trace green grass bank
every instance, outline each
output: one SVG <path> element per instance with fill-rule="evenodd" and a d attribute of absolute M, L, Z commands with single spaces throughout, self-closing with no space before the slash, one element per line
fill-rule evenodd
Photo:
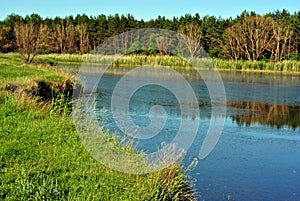
<path fill-rule="evenodd" d="M 184 175 L 179 165 L 175 165 L 161 171 L 142 175 L 133 175 L 117 172 L 107 168 L 90 156 L 83 146 L 76 131 L 73 121 L 69 118 L 68 95 L 70 91 L 70 85 L 76 81 L 73 77 L 60 71 L 55 70 L 48 65 L 24 65 L 19 57 L 12 55 L 6 55 L 0 54 L 0 145 L 0 200 L 7 200 L 194 200 L 190 190 L 186 185 Z"/>

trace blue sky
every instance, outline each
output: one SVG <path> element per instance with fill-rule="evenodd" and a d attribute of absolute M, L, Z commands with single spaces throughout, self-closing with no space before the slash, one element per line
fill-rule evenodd
<path fill-rule="evenodd" d="M 64 17 L 70 15 L 82 14 L 93 15 L 105 14 L 106 15 L 118 13 L 121 14 L 132 14 L 137 19 L 142 19 L 147 20 L 156 18 L 159 15 L 171 18 L 174 16 L 180 16 L 187 13 L 194 14 L 198 12 L 200 16 L 211 15 L 220 16 L 224 18 L 230 17 L 235 17 L 244 10 L 255 11 L 260 14 L 262 14 L 284 8 L 291 12 L 298 11 L 300 10 L 300 0 L 185 0 L 153 0 L 149 1 L 143 0 L 85 0 L 25 0 L 2 0 L 0 8 L 0 20 L 5 19 L 9 14 L 14 13 L 24 16 L 27 14 L 37 13 L 44 17 L 52 17 L 59 16 Z"/>

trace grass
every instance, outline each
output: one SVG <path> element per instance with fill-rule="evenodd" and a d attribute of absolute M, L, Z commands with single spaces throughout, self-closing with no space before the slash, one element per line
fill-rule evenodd
<path fill-rule="evenodd" d="M 45 55 L 38 55 L 36 58 L 36 62 L 43 63 L 51 63 L 49 62 L 58 63 L 81 63 L 85 61 L 88 57 L 90 55 L 86 54 L 47 54 Z"/>
<path fill-rule="evenodd" d="M 218 70 L 233 71 L 245 71 L 268 72 L 275 72 L 296 73 L 300 73 L 300 61 L 293 61 L 287 60 L 279 62 L 261 61 L 243 61 L 241 60 L 237 61 L 233 61 L 218 59 L 213 59 L 215 66 Z M 113 66 L 126 66 L 159 65 L 177 67 L 188 68 L 192 66 L 186 61 L 177 56 L 172 56 L 164 55 L 166 56 L 158 55 L 152 55 L 148 56 L 144 55 L 126 55 L 113 62 Z M 49 59 L 53 62 L 62 63 L 68 64 L 73 63 L 79 64 L 84 62 L 88 58 L 90 58 L 88 54 L 81 55 L 77 54 L 51 54 L 49 55 L 40 55 L 37 57 L 37 61 L 46 63 Z M 106 56 L 109 62 L 115 59 L 111 56 Z"/>
<path fill-rule="evenodd" d="M 1 74 L 0 79 L 1 77 L 0 88 L 4 88 L 7 84 L 14 85 L 27 88 L 35 85 L 39 81 L 43 81 L 49 83 L 53 85 L 57 85 L 58 83 L 68 79 L 74 81 L 74 77 L 65 73 L 62 71 L 54 71 L 52 67 L 47 66 L 39 65 L 38 66 L 23 64 L 22 60 L 18 58 L 16 54 L 0 54 L 0 66 Z"/>
<path fill-rule="evenodd" d="M 42 81 L 48 84 L 54 90 L 59 90 L 62 82 L 73 78 L 68 75 L 64 74 L 49 67 L 24 65 L 17 59 L 6 59 L 7 55 L 0 55 L 0 76 L 1 82 L 0 89 L 0 140 L 1 144 L 0 151 L 0 200 L 7 200 L 193 200 L 190 191 L 186 190 L 184 175 L 178 165 L 174 165 L 161 171 L 142 175 L 133 175 L 117 172 L 107 168 L 90 156 L 82 144 L 77 133 L 73 122 L 69 117 L 67 112 L 63 113 L 59 112 L 53 107 L 58 101 L 46 102 L 29 92 Z M 8 84 L 15 86 L 15 90 L 8 89 Z"/>
<path fill-rule="evenodd" d="M 278 62 L 255 61 L 231 61 L 218 59 L 214 59 L 214 63 L 217 68 L 217 69 L 221 70 L 240 71 L 247 71 L 268 72 L 276 72 L 295 73 L 299 73 L 300 71 L 300 61 L 289 61 L 289 60 Z"/>

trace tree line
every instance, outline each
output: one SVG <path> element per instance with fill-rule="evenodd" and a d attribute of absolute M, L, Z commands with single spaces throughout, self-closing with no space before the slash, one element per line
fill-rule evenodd
<path fill-rule="evenodd" d="M 167 29 L 178 32 L 187 36 L 197 42 L 211 57 L 215 57 L 233 60 L 251 60 L 256 61 L 261 60 L 280 61 L 288 59 L 295 60 L 300 60 L 300 11 L 292 14 L 285 10 L 277 11 L 261 15 L 251 12 L 244 11 L 235 18 L 230 18 L 224 19 L 220 17 L 210 16 L 205 16 L 201 17 L 198 13 L 194 15 L 187 14 L 183 16 L 170 19 L 160 16 L 155 19 L 147 21 L 135 19 L 132 15 L 121 15 L 117 14 L 108 16 L 104 15 L 92 16 L 83 15 L 49 18 L 43 19 L 39 14 L 33 14 L 23 17 L 16 14 L 12 14 L 2 21 L 0 21 L 0 52 L 19 52 L 25 57 L 27 62 L 31 62 L 36 54 L 55 53 L 87 53 L 94 49 L 109 37 L 128 31 L 141 28 L 156 28 Z M 159 36 L 151 36 L 150 41 L 152 40 L 160 46 L 165 45 Z M 141 53 L 152 54 L 163 53 L 153 50 Z M 192 54 L 193 48 L 188 46 L 189 41 L 187 41 L 187 46 Z M 163 52 L 165 55 L 169 52 Z M 135 43 L 131 45 L 139 45 Z"/>

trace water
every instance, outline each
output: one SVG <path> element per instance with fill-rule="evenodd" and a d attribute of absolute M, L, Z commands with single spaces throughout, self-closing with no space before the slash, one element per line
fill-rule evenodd
<path fill-rule="evenodd" d="M 195 191 L 198 200 L 300 200 L 300 75 L 292 75 L 224 72 L 220 74 L 223 78 L 227 99 L 227 114 L 224 128 L 220 140 L 208 157 L 203 160 L 198 160 L 198 164 L 190 170 L 187 174 Z M 134 123 L 143 127 L 149 125 L 150 119 L 148 114 L 151 106 L 158 104 L 163 106 L 168 115 L 165 126 L 160 133 L 151 139 L 139 140 L 137 148 L 149 152 L 155 151 L 164 142 L 171 142 L 178 129 L 181 121 L 179 104 L 174 95 L 168 90 L 156 85 L 149 85 L 141 88 L 131 97 L 129 111 Z M 211 112 L 209 95 L 205 83 L 200 79 L 191 76 L 189 82 L 198 96 L 200 111 L 200 127 L 197 136 L 188 152 L 184 162 L 186 168 L 193 160 L 197 159 L 200 148 L 209 126 Z M 105 115 L 100 116 L 100 120 L 105 123 L 106 127 L 116 132 L 116 126 L 110 112 L 112 91 L 116 84 L 122 76 L 122 71 L 115 70 L 114 74 L 109 73 L 103 76 L 98 86 L 97 111 L 106 111 Z M 98 79 L 94 74 L 85 74 L 92 83 Z M 185 132 L 189 132 L 188 127 Z"/>

